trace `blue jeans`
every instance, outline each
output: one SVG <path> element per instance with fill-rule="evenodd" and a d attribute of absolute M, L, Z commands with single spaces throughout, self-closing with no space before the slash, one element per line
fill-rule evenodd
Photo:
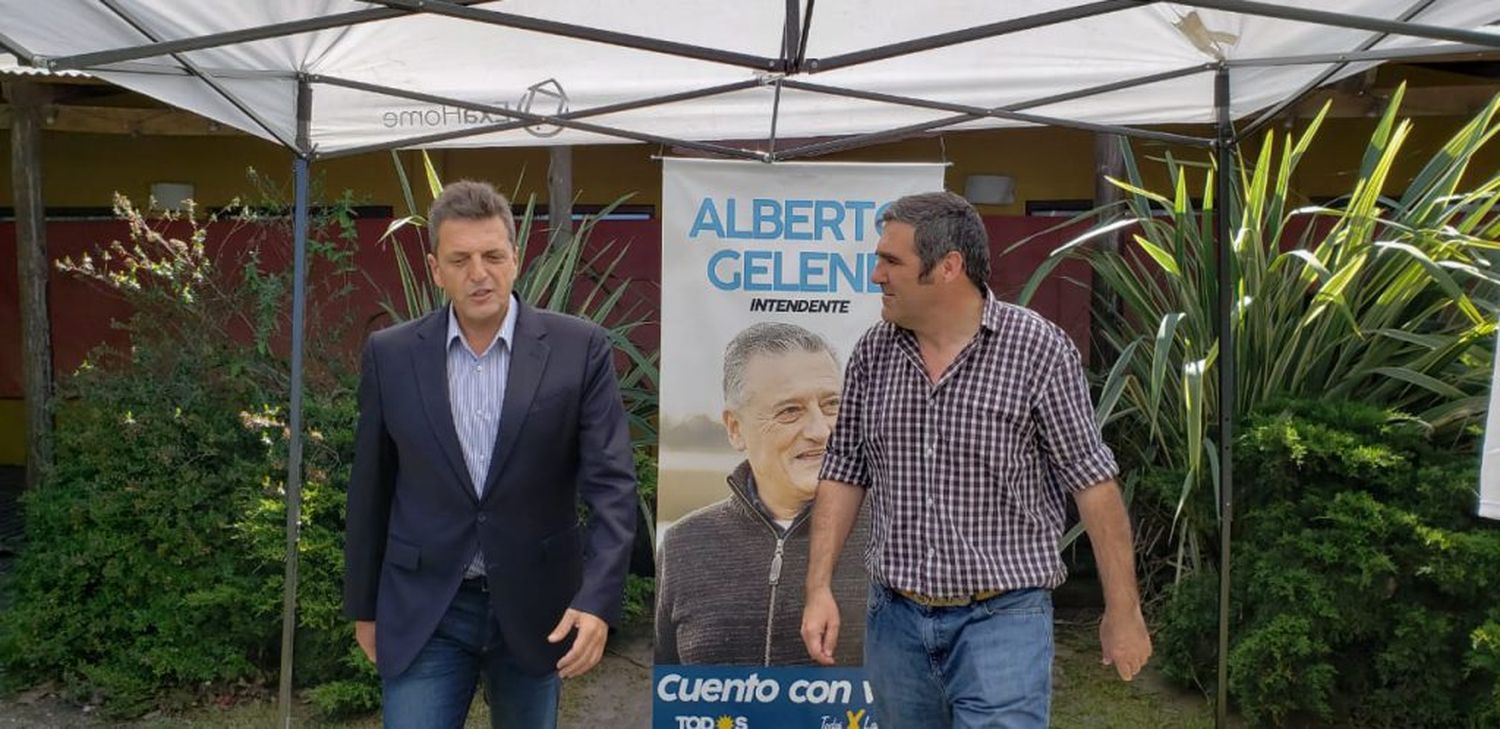
<path fill-rule="evenodd" d="M 1053 612 L 1049 589 L 1018 590 L 962 607 L 928 608 L 910 601 L 879 584 L 872 584 L 868 606 L 864 667 L 871 682 L 880 729 L 1046 729 L 1049 719 L 1053 649 Z"/>
<path fill-rule="evenodd" d="M 409 667 L 400 675 L 383 681 L 383 713 L 385 729 L 459 729 L 464 725 L 481 673 L 484 679 L 493 729 L 552 729 L 556 728 L 561 682 L 556 672 L 540 677 L 524 673 L 516 666 L 500 642 L 498 627 L 486 591 L 462 586 L 432 635 Z"/>

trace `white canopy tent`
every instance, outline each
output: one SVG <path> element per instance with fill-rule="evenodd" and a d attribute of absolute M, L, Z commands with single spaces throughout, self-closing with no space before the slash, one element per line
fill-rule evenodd
<path fill-rule="evenodd" d="M 568 145 L 634 141 L 667 144 L 732 157 L 775 162 L 940 130 L 1043 123 L 1212 147 L 1227 170 L 1233 145 L 1266 124 L 1307 91 L 1385 60 L 1500 50 L 1500 0 L 1324 0 L 1314 4 L 1287 0 L 1198 0 L 1194 2 L 1015 0 L 709 2 L 666 0 L 623 3 L 600 0 L 263 0 L 0 0 L 0 46 L 24 66 L 84 72 L 288 147 L 295 155 L 297 202 L 288 527 L 289 550 L 282 672 L 283 700 L 289 697 L 300 477 L 301 380 L 307 164 L 316 159 L 398 147 Z M 1232 494 L 1230 438 L 1234 363 L 1228 356 L 1220 366 L 1221 597 L 1227 597 Z M 1137 125 L 1215 124 L 1213 137 L 1140 129 Z M 1220 337 L 1230 334 L 1228 268 L 1220 265 Z M 1220 612 L 1220 717 L 1224 710 L 1227 612 Z M 1227 216 L 1219 216 L 1220 256 L 1229 238 Z M 1220 200 L 1228 196 L 1228 175 L 1218 175 Z M 765 140 L 745 146 L 724 140 Z"/>
<path fill-rule="evenodd" d="M 998 3 L 958 0 L 917 3 L 852 2 L 720 3 L 662 0 L 647 3 L 437 0 L 270 0 L 251 4 L 226 0 L 0 0 L 0 43 L 30 66 L 79 70 L 315 157 L 402 146 L 522 146 L 640 141 L 704 142 L 721 154 L 774 160 L 807 154 L 810 150 L 748 151 L 711 143 L 717 140 L 828 137 L 1041 123 L 1066 126 L 1214 123 L 1213 70 L 1234 68 L 1230 116 L 1238 120 L 1385 58 L 1483 50 L 1500 41 L 1500 35 L 1480 28 L 1500 17 L 1496 3 L 1478 0 L 1339 0 L 1318 5 L 1338 12 L 1303 10 L 1305 4 L 1215 0 L 1183 4 L 1112 0 L 1079 4 L 1050 0 Z M 298 88 L 311 89 L 306 138 L 299 142 Z"/>

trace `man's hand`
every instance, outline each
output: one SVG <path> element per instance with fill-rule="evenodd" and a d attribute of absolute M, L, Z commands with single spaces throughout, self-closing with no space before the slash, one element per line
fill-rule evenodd
<path fill-rule="evenodd" d="M 373 664 L 376 660 L 376 623 L 372 621 L 355 621 L 355 636 L 358 644 L 366 656 Z"/>
<path fill-rule="evenodd" d="M 830 666 L 834 664 L 834 652 L 836 647 L 840 625 L 839 609 L 830 588 L 822 587 L 808 592 L 801 627 L 801 634 L 810 657 L 821 665 Z"/>
<path fill-rule="evenodd" d="M 1081 520 L 1085 527 L 1095 555 L 1105 599 L 1105 613 L 1100 625 L 1100 635 L 1103 665 L 1114 665 L 1123 680 L 1130 681 L 1142 668 L 1152 653 L 1151 642 L 1141 611 L 1134 567 L 1134 548 L 1129 519 L 1118 484 L 1112 479 L 1094 485 L 1075 494 Z"/>
<path fill-rule="evenodd" d="M 1152 653 L 1151 640 L 1139 607 L 1134 606 L 1127 609 L 1112 610 L 1107 607 L 1100 625 L 1100 636 L 1103 664 L 1115 666 L 1121 678 L 1129 682 L 1144 666 Z"/>
<path fill-rule="evenodd" d="M 565 639 L 570 632 L 576 628 L 577 636 L 571 648 L 559 661 L 557 665 L 559 676 L 566 679 L 583 675 L 596 666 L 602 657 L 608 634 L 608 627 L 605 621 L 598 617 L 569 607 L 565 612 L 560 622 L 547 639 L 551 643 L 558 643 Z"/>

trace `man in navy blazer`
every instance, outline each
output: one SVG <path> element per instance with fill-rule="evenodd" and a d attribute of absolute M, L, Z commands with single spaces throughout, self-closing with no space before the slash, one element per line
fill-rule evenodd
<path fill-rule="evenodd" d="M 434 281 L 452 302 L 433 314 L 372 334 L 363 352 L 355 455 L 347 501 L 345 615 L 356 621 L 356 638 L 382 677 L 385 726 L 406 729 L 463 726 L 479 678 L 484 680 L 494 727 L 555 727 L 561 679 L 584 674 L 601 659 L 609 625 L 617 621 L 636 521 L 633 459 L 608 338 L 599 327 L 577 318 L 528 307 L 511 293 L 520 264 L 509 203 L 487 183 L 451 183 L 434 202 L 427 220 L 437 242 L 427 261 Z M 591 510 L 587 530 L 579 528 L 579 497 Z"/>

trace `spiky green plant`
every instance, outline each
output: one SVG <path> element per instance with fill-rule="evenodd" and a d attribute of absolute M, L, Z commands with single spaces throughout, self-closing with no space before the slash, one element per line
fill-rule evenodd
<path fill-rule="evenodd" d="M 1300 205 L 1289 181 L 1325 119 L 1327 105 L 1300 135 L 1267 133 L 1254 161 L 1238 160 L 1229 201 L 1215 200 L 1212 167 L 1203 182 L 1201 210 L 1194 207 L 1186 167 L 1168 155 L 1165 162 L 1174 184 L 1165 194 L 1145 189 L 1135 157 L 1126 149 L 1127 180 L 1110 180 L 1127 194 L 1122 202 L 1090 212 L 1095 228 L 1053 251 L 1020 294 L 1023 304 L 1063 259 L 1086 260 L 1096 279 L 1114 293 L 1115 304 L 1094 308 L 1094 334 L 1111 369 L 1102 377 L 1099 415 L 1117 448 L 1128 448 L 1143 467 L 1182 474 L 1174 493 L 1154 494 L 1172 518 L 1179 567 L 1194 564 L 1217 528 L 1217 361 L 1215 215 L 1228 214 L 1231 232 L 1232 322 L 1237 368 L 1235 408 L 1241 414 L 1277 397 L 1359 400 L 1411 414 L 1436 432 L 1471 423 L 1486 408 L 1500 280 L 1491 263 L 1500 229 L 1494 208 L 1500 197 L 1500 172 L 1469 167 L 1477 152 L 1499 132 L 1499 96 L 1450 138 L 1397 197 L 1385 194 L 1413 122 L 1397 119 L 1403 89 L 1398 89 L 1372 134 L 1350 194 L 1329 205 Z M 1116 250 L 1092 244 L 1106 233 L 1129 231 L 1131 240 Z"/>

